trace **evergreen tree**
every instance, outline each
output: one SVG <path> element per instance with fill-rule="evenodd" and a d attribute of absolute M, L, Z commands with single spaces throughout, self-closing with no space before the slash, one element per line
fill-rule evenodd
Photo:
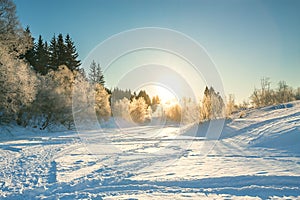
<path fill-rule="evenodd" d="M 160 104 L 160 100 L 161 101 L 158 95 L 152 97 L 152 101 L 151 104 L 154 105 Z"/>
<path fill-rule="evenodd" d="M 155 112 L 157 108 L 160 103 L 161 100 L 160 99 L 158 95 L 152 97 L 151 106 L 152 111 Z"/>
<path fill-rule="evenodd" d="M 137 96 L 135 91 L 131 96 L 130 99 L 131 103 L 134 99 L 137 99 Z"/>
<path fill-rule="evenodd" d="M 54 35 L 51 40 L 50 42 L 49 51 L 49 68 L 54 69 L 52 70 L 57 70 L 59 65 L 58 58 L 58 48 L 57 41 L 55 35 Z"/>
<path fill-rule="evenodd" d="M 34 58 L 35 58 L 33 66 L 33 68 L 36 72 L 42 74 L 40 75 L 44 75 L 47 74 L 48 70 L 49 57 L 48 52 L 48 47 L 46 41 L 44 44 L 44 42 L 41 35 L 40 35 L 37 43 L 35 46 L 35 54 Z"/>
<path fill-rule="evenodd" d="M 102 70 L 100 66 L 100 64 L 98 64 L 97 67 L 97 83 L 98 83 L 104 86 L 105 82 L 104 80 L 104 76 Z"/>
<path fill-rule="evenodd" d="M 90 66 L 90 71 L 88 75 L 89 75 L 89 80 L 92 84 L 96 84 L 96 83 L 100 84 L 104 86 L 105 82 L 104 80 L 104 76 L 102 72 L 101 68 L 99 64 L 95 64 L 97 63 L 93 60 Z"/>
<path fill-rule="evenodd" d="M 70 37 L 68 33 L 65 39 L 66 51 L 66 64 L 70 70 L 74 71 L 74 70 L 78 71 L 81 64 L 80 60 L 78 60 L 78 54 L 75 46 L 74 43 Z M 104 81 L 103 84 L 104 86 Z"/>
<path fill-rule="evenodd" d="M 33 46 L 27 50 L 24 56 L 25 60 L 32 66 L 34 66 L 35 62 L 35 45 L 31 45 Z M 29 26 L 27 26 L 25 30 L 26 33 L 31 40 L 31 43 L 34 44 L 34 40 L 35 40 L 32 36 Z"/>
<path fill-rule="evenodd" d="M 141 90 L 137 96 L 136 98 L 139 99 L 137 98 L 143 97 L 145 101 L 145 102 L 148 106 L 147 107 L 151 105 L 151 100 L 148 94 L 147 94 L 145 90 Z"/>
<path fill-rule="evenodd" d="M 114 88 L 113 92 L 112 90 L 111 98 L 111 102 L 112 104 L 124 98 L 130 99 L 131 95 L 131 91 L 129 90 L 123 90 L 118 88 Z"/>
<path fill-rule="evenodd" d="M 64 43 L 63 35 L 61 34 L 59 34 L 57 38 L 57 52 L 58 66 L 62 65 L 66 65 L 66 55 L 67 57 L 66 51 L 66 47 Z"/>

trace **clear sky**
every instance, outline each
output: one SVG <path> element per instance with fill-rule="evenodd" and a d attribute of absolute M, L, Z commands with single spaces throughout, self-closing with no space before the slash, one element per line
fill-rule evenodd
<path fill-rule="evenodd" d="M 284 80 L 293 87 L 300 87 L 300 0 L 267 0 L 263 1 L 251 0 L 209 0 L 205 1 L 197 0 L 153 0 L 149 1 L 139 0 L 112 0 L 108 1 L 94 0 L 83 1 L 79 0 L 15 0 L 18 15 L 23 26 L 30 26 L 33 36 L 37 38 L 40 33 L 48 41 L 54 34 L 63 33 L 69 33 L 75 42 L 81 60 L 83 60 L 94 47 L 112 35 L 129 29 L 145 27 L 160 27 L 173 29 L 186 34 L 200 43 L 207 51 L 215 63 L 224 83 L 225 92 L 234 94 L 238 101 L 247 99 L 255 87 L 259 87 L 260 77 L 270 77 L 274 87 L 279 80 Z"/>

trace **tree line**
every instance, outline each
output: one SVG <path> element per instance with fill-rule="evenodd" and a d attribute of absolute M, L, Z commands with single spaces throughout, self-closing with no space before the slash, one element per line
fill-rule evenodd
<path fill-rule="evenodd" d="M 264 76 L 261 80 L 260 87 L 259 89 L 255 88 L 250 98 L 251 104 L 255 107 L 260 107 L 274 105 L 278 104 L 292 101 L 296 100 L 300 100 L 300 86 L 296 89 L 294 89 L 290 86 L 284 81 L 279 81 L 277 85 L 278 85 L 277 88 L 272 88 L 270 78 Z"/>
<path fill-rule="evenodd" d="M 12 0 L 0 0 L 0 6 L 1 10 L 0 15 L 0 123 L 6 123 L 15 122 L 19 125 L 37 127 L 44 129 L 53 124 L 61 124 L 71 129 L 74 123 L 72 110 L 73 97 L 81 103 L 77 106 L 86 105 L 92 105 L 90 113 L 95 112 L 99 121 L 107 120 L 112 116 L 121 118 L 136 123 L 145 123 L 155 117 L 162 117 L 170 121 L 190 123 L 229 117 L 234 113 L 242 109 L 272 105 L 300 99 L 300 87 L 296 91 L 281 80 L 278 84 L 278 88 L 273 89 L 268 78 L 261 79 L 261 89 L 255 89 L 250 98 L 250 103 L 246 102 L 237 106 L 233 95 L 229 95 L 227 99 L 223 99 L 219 93 L 212 87 L 206 87 L 201 102 L 196 102 L 188 98 L 182 98 L 179 102 L 162 105 L 159 96 L 150 97 L 144 89 L 136 93 L 126 89 L 115 88 L 111 90 L 105 88 L 105 79 L 99 63 L 92 61 L 87 76 L 80 66 L 81 62 L 78 58 L 77 50 L 69 34 L 64 37 L 62 34 L 54 35 L 50 42 L 44 41 L 41 34 L 36 42 L 28 28 L 23 29 L 20 24 L 16 15 L 16 8 Z M 74 87 L 78 87 L 81 91 L 85 91 L 85 95 L 73 96 Z"/>
<path fill-rule="evenodd" d="M 75 45 L 68 33 L 64 39 L 63 34 L 58 34 L 57 38 L 54 34 L 51 40 L 49 46 L 47 41 L 44 41 L 40 34 L 36 43 L 35 40 L 31 35 L 29 27 L 25 29 L 26 35 L 30 36 L 31 42 L 33 45 L 26 52 L 24 56 L 33 70 L 42 75 L 46 75 L 50 70 L 58 70 L 58 66 L 62 65 L 66 65 L 71 71 L 78 71 L 81 64 L 80 60 L 78 58 L 78 54 Z"/>

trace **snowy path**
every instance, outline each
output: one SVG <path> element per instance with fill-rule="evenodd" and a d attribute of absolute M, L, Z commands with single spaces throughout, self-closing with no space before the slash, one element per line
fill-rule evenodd
<path fill-rule="evenodd" d="M 147 126 L 136 128 L 128 128 L 120 131 L 110 128 L 104 129 L 105 138 L 96 131 L 87 131 L 85 136 L 93 142 L 88 144 L 74 132 L 47 133 L 33 132 L 26 135 L 22 133 L 23 129 L 18 130 L 15 137 L 2 137 L 0 141 L 0 199 L 38 199 L 42 198 L 51 199 L 230 199 L 234 198 L 239 199 L 300 198 L 300 150 L 299 146 L 300 138 L 300 102 L 295 102 L 292 107 L 278 109 L 272 108 L 251 111 L 244 119 L 239 119 L 227 122 L 220 140 L 203 140 L 171 139 L 180 133 L 179 127 L 171 126 L 162 128 Z M 202 150 L 207 146 L 215 146 L 209 153 Z M 111 145 L 118 150 L 110 150 Z"/>

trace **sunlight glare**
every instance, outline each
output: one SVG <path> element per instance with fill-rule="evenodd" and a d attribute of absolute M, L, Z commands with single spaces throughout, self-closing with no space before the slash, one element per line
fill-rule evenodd
<path fill-rule="evenodd" d="M 173 92 L 171 89 L 167 88 L 164 86 L 159 85 L 155 84 L 150 84 L 152 85 L 148 85 L 141 88 L 140 90 L 145 90 L 150 97 L 151 98 L 157 95 L 158 95 L 162 104 L 164 104 L 172 102 L 177 102 L 178 98 Z"/>

